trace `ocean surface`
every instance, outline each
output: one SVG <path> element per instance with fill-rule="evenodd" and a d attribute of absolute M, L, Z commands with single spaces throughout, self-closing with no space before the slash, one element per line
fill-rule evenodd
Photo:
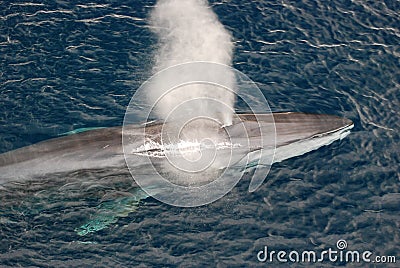
<path fill-rule="evenodd" d="M 46 178 L 39 182 L 13 184 L 0 191 L 0 267 L 243 267 L 329 267 L 333 266 L 362 267 L 397 267 L 400 260 L 400 80 L 400 2 L 396 0 L 366 1 L 359 0 L 299 1 L 280 0 L 260 1 L 210 1 L 222 24 L 232 33 L 235 43 L 234 66 L 255 81 L 268 100 L 272 110 L 332 114 L 352 119 L 356 126 L 348 137 L 310 153 L 273 165 L 265 183 L 254 194 L 247 191 L 249 180 L 243 179 L 229 194 L 212 204 L 195 208 L 171 207 L 150 197 L 141 201 L 126 199 L 133 190 L 129 173 L 110 171 L 99 180 L 96 174 L 81 172 L 61 178 Z M 117 126 L 122 124 L 126 106 L 137 88 L 151 76 L 154 54 L 157 48 L 157 39 L 148 26 L 148 16 L 156 1 L 137 0 L 125 1 L 14 1 L 0 1 L 0 153 L 42 141 L 79 128 Z M 397 264 L 353 263 L 342 261 L 315 263 L 258 262 L 257 255 L 266 245 L 270 251 L 320 251 L 331 248 L 337 250 L 337 240 L 346 240 L 348 250 L 371 251 L 374 256 L 397 256 Z M 107 228 L 85 234 L 78 233 L 79 227 L 99 215 L 110 216 Z M 77 176 L 81 177 L 81 183 L 69 183 Z"/>

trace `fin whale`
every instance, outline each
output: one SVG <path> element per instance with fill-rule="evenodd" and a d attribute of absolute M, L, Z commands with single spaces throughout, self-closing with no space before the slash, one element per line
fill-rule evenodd
<path fill-rule="evenodd" d="M 106 184 L 114 182 L 104 182 L 103 178 L 107 178 L 111 174 L 120 174 L 125 177 L 130 175 L 123 152 L 122 140 L 123 128 L 119 127 L 89 129 L 85 131 L 77 131 L 68 136 L 62 136 L 8 152 L 0 154 L 0 189 L 24 189 L 30 185 L 30 181 L 40 182 L 39 189 L 46 189 L 54 184 L 71 187 L 69 178 L 73 177 L 73 181 L 80 179 L 78 186 L 89 178 L 91 182 L 99 180 Z M 260 125 L 256 124 L 256 117 L 251 114 L 244 114 L 238 115 L 248 131 L 247 139 L 253 143 L 246 155 L 237 161 L 236 165 L 247 172 L 253 172 L 252 179 L 249 186 L 249 191 L 253 191 L 262 184 L 266 175 L 265 168 L 269 168 L 270 161 L 263 162 L 263 153 L 270 159 L 273 152 L 273 163 L 304 154 L 345 137 L 354 125 L 350 120 L 330 115 L 295 113 L 273 113 L 273 117 L 269 116 L 257 115 Z M 75 231 L 79 236 L 84 236 L 106 228 L 121 218 L 136 210 L 141 200 L 150 196 L 141 188 L 134 186 L 126 196 L 100 202 L 94 215 L 77 227 Z M 139 149 L 143 142 L 143 124 L 129 128 L 132 136 L 137 141 L 136 145 Z M 145 127 L 150 137 L 154 140 L 158 139 L 161 123 L 153 122 Z M 263 131 L 264 135 L 277 135 L 274 137 L 264 137 L 266 141 L 264 149 L 260 154 L 259 142 L 260 136 L 259 125 L 266 130 L 275 128 L 273 132 Z M 156 149 L 150 148 L 140 152 L 136 159 L 162 153 Z M 146 172 L 146 167 L 139 161 L 136 166 L 135 173 Z M 269 150 L 272 142 L 276 146 L 276 150 Z M 235 135 L 235 123 L 230 131 Z M 242 134 L 239 130 L 236 134 L 240 136 Z M 163 161 L 162 157 L 154 160 Z M 37 186 L 33 184 L 35 190 Z"/>
<path fill-rule="evenodd" d="M 12 182 L 36 180 L 49 175 L 60 174 L 82 170 L 97 170 L 110 168 L 127 169 L 122 146 L 122 127 L 117 127 L 93 129 L 67 136 L 62 136 L 1 154 L 0 155 L 0 186 Z M 347 119 L 332 115 L 298 113 L 294 112 L 284 112 L 282 113 L 274 113 L 270 116 L 257 115 L 249 114 L 238 114 L 239 118 L 244 124 L 249 136 L 250 142 L 260 140 L 260 131 L 253 127 L 257 120 L 261 127 L 267 129 L 274 126 L 276 131 L 276 139 L 266 139 L 265 148 L 273 144 L 268 144 L 268 140 L 274 140 L 276 150 L 272 151 L 265 150 L 267 154 L 274 153 L 273 163 L 277 162 L 306 153 L 345 137 L 353 126 L 353 122 Z M 244 165 L 249 169 L 263 164 L 258 150 L 255 148 L 245 153 L 248 157 L 246 161 L 239 159 L 237 165 Z M 143 125 L 130 126 L 130 133 L 139 148 L 143 140 Z M 146 127 L 146 131 L 152 139 L 157 139 L 158 135 L 161 130 L 161 123 L 154 122 Z M 263 180 L 262 175 L 248 190 L 255 190 Z M 135 167 L 138 172 L 142 172 L 140 162 Z M 154 149 L 148 149 L 147 155 L 154 153 Z M 231 127 L 234 133 L 235 122 Z"/>

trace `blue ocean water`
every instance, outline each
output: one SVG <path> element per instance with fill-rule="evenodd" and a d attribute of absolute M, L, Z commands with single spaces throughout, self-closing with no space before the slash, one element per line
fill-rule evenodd
<path fill-rule="evenodd" d="M 207 266 L 232 267 L 278 265 L 258 262 L 256 254 L 266 246 L 272 250 L 321 250 L 335 247 L 338 239 L 345 239 L 350 250 L 370 250 L 376 255 L 395 255 L 400 262 L 400 172 L 399 168 L 400 30 L 400 1 L 336 1 L 241 1 L 210 1 L 219 19 L 233 35 L 235 42 L 234 66 L 255 81 L 267 98 L 273 111 L 293 111 L 334 114 L 354 120 L 355 128 L 348 137 L 327 147 L 274 165 L 263 186 L 254 193 L 247 192 L 249 180 L 242 180 L 227 196 L 207 206 L 189 209 L 168 206 L 150 198 L 142 201 L 137 209 L 118 218 L 108 228 L 82 237 L 74 229 L 104 210 L 101 204 L 125 196 L 127 174 L 117 174 L 111 171 L 101 179 L 104 183 L 96 186 L 94 174 L 83 174 L 87 185 L 69 186 L 69 178 L 60 178 L 60 183 L 17 186 L 0 192 L 0 266 L 58 267 L 80 266 L 112 267 L 157 266 L 166 267 Z M 147 17 L 156 1 L 2 1 L 0 8 L 0 152 L 8 151 L 85 127 L 104 127 L 121 125 L 126 107 L 135 90 L 150 76 L 157 40 L 148 28 Z M 302 263 L 281 263 L 282 266 L 304 267 L 311 266 L 346 266 L 343 261 L 316 264 Z M 346 265 L 364 267 L 365 263 L 351 263 Z M 387 264 L 381 267 L 396 267 L 395 263 Z"/>

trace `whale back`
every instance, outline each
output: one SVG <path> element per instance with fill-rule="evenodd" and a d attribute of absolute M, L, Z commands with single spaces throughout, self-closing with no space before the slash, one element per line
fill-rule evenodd
<path fill-rule="evenodd" d="M 110 168 L 126 169 L 126 165 L 122 145 L 122 127 L 111 127 L 92 130 L 71 135 L 59 137 L 4 153 L 0 155 L 0 184 L 9 181 L 27 180 L 32 178 L 80 170 L 90 170 Z M 300 141 L 328 135 L 352 126 L 353 124 L 350 120 L 331 115 L 311 114 L 288 112 L 262 115 L 242 114 L 237 117 L 231 126 L 227 127 L 232 134 L 239 136 L 243 133 L 239 131 L 235 132 L 235 127 L 242 123 L 247 131 L 246 137 L 235 137 L 241 139 L 248 139 L 253 146 L 250 150 L 259 149 L 260 139 L 264 140 L 263 146 L 270 147 L 276 146 L 277 150 L 286 146 Z M 143 144 L 144 136 L 159 142 L 162 123 L 156 122 L 146 125 L 132 125 L 128 127 L 130 136 L 137 147 Z M 290 152 L 286 158 L 291 157 Z"/>

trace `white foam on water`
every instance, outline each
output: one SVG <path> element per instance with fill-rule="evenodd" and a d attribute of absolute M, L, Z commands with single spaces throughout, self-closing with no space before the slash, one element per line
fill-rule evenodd
<path fill-rule="evenodd" d="M 206 144 L 200 141 L 190 141 L 182 140 L 177 143 L 164 144 L 149 140 L 149 141 L 135 149 L 130 153 L 134 154 L 152 157 L 163 158 L 168 155 L 173 156 L 188 155 L 193 154 L 200 153 L 204 150 L 214 149 L 216 150 L 233 149 L 243 147 L 238 143 L 231 143 L 226 141 L 217 143 L 212 146 Z"/>

